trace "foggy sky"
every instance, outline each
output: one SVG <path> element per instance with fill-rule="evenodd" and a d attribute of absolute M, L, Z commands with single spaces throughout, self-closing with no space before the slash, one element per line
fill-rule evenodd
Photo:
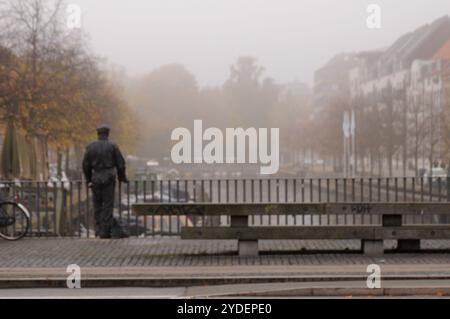
<path fill-rule="evenodd" d="M 96 53 L 107 58 L 109 62 L 124 66 L 130 76 L 144 74 L 161 65 L 176 62 L 184 64 L 196 77 L 200 85 L 220 85 L 228 78 L 230 65 L 241 55 L 253 55 L 266 69 L 266 74 L 281 83 L 297 80 L 312 83 L 313 72 L 337 53 L 356 51 L 386 47 L 403 34 L 446 14 L 450 15 L 450 0 L 258 0 L 68 0 L 81 6 L 83 28 L 90 34 L 91 46 Z M 381 5 L 382 29 L 370 29 L 366 28 L 367 6 L 370 2 Z"/>

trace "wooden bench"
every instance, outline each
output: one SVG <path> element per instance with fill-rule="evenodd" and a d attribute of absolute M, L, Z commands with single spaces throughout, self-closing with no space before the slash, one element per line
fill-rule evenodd
<path fill-rule="evenodd" d="M 148 215 L 230 216 L 230 227 L 181 227 L 181 239 L 238 239 L 239 256 L 258 255 L 258 240 L 267 239 L 358 239 L 362 241 L 362 251 L 368 255 L 380 255 L 384 253 L 383 240 L 388 239 L 398 239 L 398 250 L 420 250 L 420 239 L 450 239 L 450 225 L 438 225 L 426 224 L 403 225 L 403 216 L 408 215 L 421 216 L 450 213 L 450 203 L 435 202 L 431 203 L 360 203 L 350 203 L 206 203 L 139 203 L 132 206 L 133 213 L 139 216 Z M 381 216 L 381 225 L 364 225 L 288 226 L 249 226 L 249 216 L 260 215 L 303 215 L 322 215 L 376 215 Z"/>

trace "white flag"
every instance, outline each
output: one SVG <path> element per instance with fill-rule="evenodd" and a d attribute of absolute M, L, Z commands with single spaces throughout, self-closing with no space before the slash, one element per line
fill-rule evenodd
<path fill-rule="evenodd" d="M 355 134 L 355 114 L 353 110 L 352 110 L 351 114 L 350 129 L 350 133 L 353 137 Z"/>
<path fill-rule="evenodd" d="M 343 125 L 342 127 L 344 136 L 347 138 L 350 136 L 350 129 L 349 116 L 348 112 L 344 112 L 343 117 Z"/>

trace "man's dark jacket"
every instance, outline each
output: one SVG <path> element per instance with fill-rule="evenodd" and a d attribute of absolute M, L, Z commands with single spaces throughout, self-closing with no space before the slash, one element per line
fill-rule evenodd
<path fill-rule="evenodd" d="M 117 145 L 106 139 L 100 139 L 91 143 L 87 146 L 83 162 L 83 171 L 87 182 L 91 183 L 95 186 L 103 186 L 115 181 L 116 175 L 115 171 L 117 170 L 117 174 L 119 181 L 124 182 L 127 180 L 126 175 L 125 161 Z"/>

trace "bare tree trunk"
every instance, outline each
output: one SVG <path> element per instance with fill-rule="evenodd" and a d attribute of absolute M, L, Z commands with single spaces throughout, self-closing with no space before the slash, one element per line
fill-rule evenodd
<path fill-rule="evenodd" d="M 58 147 L 56 151 L 57 159 L 57 177 L 60 178 L 62 177 L 62 166 L 63 156 L 61 148 Z"/>
<path fill-rule="evenodd" d="M 378 172 L 381 177 L 383 174 L 383 162 L 382 164 L 383 158 L 382 154 L 379 149 L 378 152 L 378 157 L 377 155 L 378 166 Z"/>
<path fill-rule="evenodd" d="M 433 154 L 434 150 L 434 121 L 433 116 L 434 118 L 433 106 L 434 98 L 433 100 L 433 96 L 431 93 L 430 108 L 430 149 L 429 158 L 430 164 L 429 162 L 430 174 L 431 174 L 433 166 L 433 162 L 434 158 Z"/>
<path fill-rule="evenodd" d="M 365 173 L 365 153 L 364 155 L 362 151 L 360 151 L 360 161 L 361 173 L 363 177 Z"/>
<path fill-rule="evenodd" d="M 415 117 L 415 140 L 414 157 L 415 175 L 418 176 L 419 158 L 419 131 L 418 124 L 419 126 L 418 119 L 418 111 L 416 108 Z"/>
<path fill-rule="evenodd" d="M 373 176 L 374 168 L 374 163 L 373 150 L 371 149 L 369 149 L 369 153 L 370 169 L 370 176 Z"/>
<path fill-rule="evenodd" d="M 403 155 L 402 153 L 403 161 L 403 176 L 406 176 L 407 172 L 407 160 L 408 162 L 407 155 L 407 136 L 408 138 L 407 129 L 407 104 L 405 100 L 406 99 L 405 92 L 402 99 L 403 113 Z"/>

